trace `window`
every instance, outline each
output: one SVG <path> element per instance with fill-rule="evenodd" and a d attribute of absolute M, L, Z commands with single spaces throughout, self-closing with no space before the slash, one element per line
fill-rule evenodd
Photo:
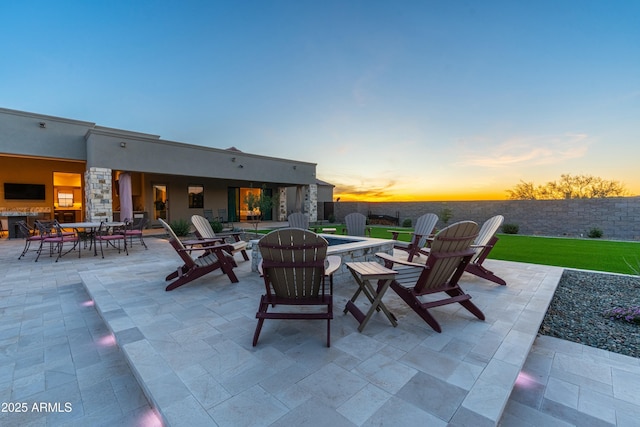
<path fill-rule="evenodd" d="M 188 190 L 189 208 L 204 208 L 204 187 L 201 185 L 188 185 Z"/>
<path fill-rule="evenodd" d="M 61 207 L 72 207 L 74 198 L 72 193 L 58 192 L 58 206 Z"/>

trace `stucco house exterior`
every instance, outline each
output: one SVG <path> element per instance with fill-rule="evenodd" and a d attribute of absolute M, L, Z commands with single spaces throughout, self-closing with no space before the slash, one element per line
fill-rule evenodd
<path fill-rule="evenodd" d="M 56 218 L 61 222 L 94 221 L 118 219 L 120 206 L 118 183 L 120 175 L 126 172 L 130 178 L 133 209 L 136 216 L 147 216 L 152 224 L 159 219 L 189 219 L 192 214 L 208 212 L 232 221 L 252 219 L 246 203 L 248 193 L 270 195 L 276 201 L 272 210 L 264 213 L 264 219 L 284 221 L 289 213 L 296 210 L 308 213 L 312 222 L 318 220 L 318 203 L 331 202 L 333 186 L 316 179 L 316 164 L 312 163 L 245 153 L 235 148 L 221 149 L 165 140 L 156 135 L 105 127 L 89 122 L 0 108 L 0 217 Z M 321 196 L 327 200 L 318 200 L 319 187 Z"/>

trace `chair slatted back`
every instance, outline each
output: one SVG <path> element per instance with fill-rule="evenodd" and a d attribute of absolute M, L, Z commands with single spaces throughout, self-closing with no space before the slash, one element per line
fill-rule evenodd
<path fill-rule="evenodd" d="M 470 247 L 478 235 L 478 226 L 475 222 L 469 221 L 461 221 L 445 228 L 436 234 L 431 244 L 431 249 L 426 264 L 427 268 L 424 269 L 414 289 L 417 294 L 428 293 L 432 289 L 442 288 L 446 283 L 451 281 L 455 283 L 464 270 L 464 268 L 475 251 Z M 466 257 L 466 263 L 462 263 Z"/>
<path fill-rule="evenodd" d="M 366 228 L 366 216 L 360 213 L 355 212 L 349 214 L 345 216 L 345 221 L 347 230 L 347 234 L 353 236 L 365 236 Z"/>
<path fill-rule="evenodd" d="M 216 238 L 215 232 L 214 232 L 208 219 L 199 215 L 194 215 L 191 217 L 191 221 L 194 226 L 199 237 L 205 239 L 211 239 Z"/>
<path fill-rule="evenodd" d="M 488 245 L 490 241 L 495 235 L 502 224 L 505 218 L 501 215 L 497 215 L 484 222 L 474 243 L 479 247 L 475 248 L 476 253 L 470 262 L 475 262 L 476 260 L 481 254 L 484 249 L 484 246 Z"/>
<path fill-rule="evenodd" d="M 309 229 L 309 217 L 305 214 L 299 212 L 295 212 L 288 216 L 289 227 L 294 228 Z"/>
<path fill-rule="evenodd" d="M 158 220 L 169 235 L 170 238 L 169 242 L 174 248 L 186 265 L 191 265 L 195 264 L 202 265 L 209 265 L 218 261 L 218 257 L 212 252 L 207 251 L 204 255 L 197 257 L 191 256 L 190 251 L 186 249 L 184 245 L 169 225 L 163 220 L 160 217 Z M 195 248 L 196 251 L 201 250 L 200 248 Z"/>
<path fill-rule="evenodd" d="M 416 236 L 417 235 L 421 236 L 418 242 L 412 242 L 416 244 L 418 248 L 422 248 L 426 245 L 428 237 L 432 234 L 435 227 L 439 219 L 437 215 L 433 213 L 428 213 L 421 216 L 416 220 L 416 224 L 414 232 Z"/>
<path fill-rule="evenodd" d="M 170 241 L 176 241 L 176 246 L 181 249 L 185 251 L 185 247 L 172 229 L 170 225 L 163 220 L 164 219 L 158 218 L 159 221 L 165 230 L 168 234 L 170 238 Z"/>
<path fill-rule="evenodd" d="M 323 291 L 324 277 L 324 268 L 328 244 L 325 239 L 310 231 L 296 228 L 289 228 L 272 231 L 262 238 L 258 244 L 263 259 L 262 264 L 267 292 L 270 296 L 273 292 L 277 297 L 296 299 L 315 298 Z"/>
<path fill-rule="evenodd" d="M 194 263 L 193 257 L 190 256 L 182 242 L 177 236 L 170 226 L 170 225 L 166 223 L 163 219 L 159 218 L 158 220 L 168 234 L 170 239 L 169 240 L 170 244 L 174 247 L 182 259 L 187 263 Z"/>

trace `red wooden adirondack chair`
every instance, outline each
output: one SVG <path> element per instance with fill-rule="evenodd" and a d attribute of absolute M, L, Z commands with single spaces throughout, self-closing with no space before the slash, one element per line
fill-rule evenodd
<path fill-rule="evenodd" d="M 330 322 L 333 317 L 332 306 L 332 293 L 325 290 L 325 277 L 332 273 L 325 270 L 325 263 L 328 243 L 325 239 L 310 231 L 296 228 L 286 228 L 270 232 L 259 241 L 258 246 L 262 256 L 261 269 L 265 284 L 266 292 L 261 298 L 256 317 L 258 321 L 253 340 L 253 346 L 256 345 L 265 319 L 308 319 L 327 320 L 327 346 L 330 347 Z M 280 306 L 320 306 L 326 309 L 318 311 L 285 310 Z M 278 307 L 278 311 L 268 312 L 269 305 Z M 339 264 L 332 267 L 338 268 Z"/>
<path fill-rule="evenodd" d="M 233 249 L 231 245 L 221 244 L 207 245 L 197 241 L 190 242 L 193 246 L 187 249 L 184 244 L 176 235 L 170 226 L 164 220 L 158 219 L 169 235 L 170 239 L 170 243 L 184 262 L 176 271 L 168 275 L 165 280 L 176 279 L 166 287 L 166 291 L 170 291 L 178 287 L 186 284 L 215 270 L 220 269 L 226 274 L 233 283 L 237 283 L 238 279 L 233 270 L 237 265 L 233 257 L 230 252 Z M 191 251 L 205 250 L 200 257 L 192 257 Z"/>
<path fill-rule="evenodd" d="M 428 249 L 424 247 L 427 245 L 428 238 L 432 235 L 434 229 L 438 221 L 438 216 L 432 213 L 428 213 L 419 217 L 416 221 L 416 225 L 410 242 L 409 243 L 398 241 L 398 233 L 392 231 L 393 239 L 397 241 L 394 244 L 394 248 L 408 252 L 407 260 L 411 262 L 414 256 L 428 255 Z"/>
<path fill-rule="evenodd" d="M 217 241 L 221 243 L 226 243 L 232 246 L 232 255 L 240 251 L 245 261 L 250 260 L 246 251 L 248 245 L 246 241 L 241 240 L 240 236 L 241 232 L 236 232 L 226 233 L 223 235 L 217 235 L 214 231 L 208 219 L 199 215 L 192 215 L 191 221 L 196 231 L 196 235 L 201 239 L 213 242 Z M 234 241 L 228 242 L 226 240 L 227 238 Z"/>
<path fill-rule="evenodd" d="M 462 290 L 458 284 L 459 280 L 475 251 L 470 247 L 478 234 L 478 225 L 471 221 L 461 221 L 445 228 L 436 234 L 431 244 L 430 252 L 425 264 L 409 262 L 394 257 L 384 253 L 378 253 L 377 256 L 383 259 L 387 268 L 392 268 L 398 272 L 395 280 L 391 283 L 391 287 L 411 308 L 437 332 L 441 332 L 441 327 L 428 310 L 431 308 L 454 303 L 459 303 L 479 319 L 484 321 L 485 317 L 481 310 L 470 301 L 471 297 Z M 440 300 L 423 302 L 420 296 L 445 292 L 449 296 Z"/>
<path fill-rule="evenodd" d="M 504 220 L 503 215 L 496 215 L 483 223 L 478 236 L 472 247 L 475 251 L 475 254 L 466 268 L 466 271 L 477 276 L 494 282 L 501 285 L 506 285 L 506 282 L 501 278 L 497 276 L 491 271 L 485 268 L 482 264 L 499 239 L 496 234 Z"/>

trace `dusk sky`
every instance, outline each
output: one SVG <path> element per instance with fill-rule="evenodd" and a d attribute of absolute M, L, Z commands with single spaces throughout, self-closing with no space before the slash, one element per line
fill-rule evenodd
<path fill-rule="evenodd" d="M 235 147 L 248 153 L 317 163 L 317 177 L 336 186 L 333 196 L 348 200 L 457 200 L 506 199 L 506 191 L 522 181 L 544 184 L 566 174 L 588 174 L 622 182 L 633 196 L 640 194 L 640 4 L 639 0 L 469 1 L 187 1 L 52 1 L 0 0 L 0 107 L 93 122 L 99 125 L 160 135 L 162 139 L 221 148 Z"/>

